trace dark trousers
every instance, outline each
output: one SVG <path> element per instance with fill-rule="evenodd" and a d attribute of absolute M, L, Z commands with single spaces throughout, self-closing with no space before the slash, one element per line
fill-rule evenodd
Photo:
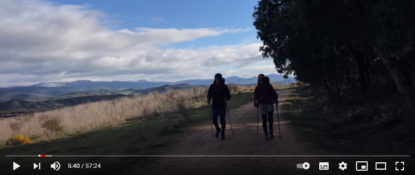
<path fill-rule="evenodd" d="M 216 109 L 212 108 L 212 117 L 213 123 L 215 127 L 217 132 L 222 131 L 221 134 L 222 138 L 223 137 L 225 136 L 226 120 L 226 108 L 224 108 Z M 220 118 L 221 128 L 219 128 L 218 121 L 218 115 Z"/>
<path fill-rule="evenodd" d="M 268 133 L 267 124 L 269 124 L 269 133 L 271 133 L 272 135 L 273 131 L 273 112 L 268 112 L 267 114 L 263 115 L 262 114 L 263 128 L 264 132 L 267 136 Z"/>

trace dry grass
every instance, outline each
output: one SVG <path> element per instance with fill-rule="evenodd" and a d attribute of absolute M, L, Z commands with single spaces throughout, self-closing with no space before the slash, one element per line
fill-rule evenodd
<path fill-rule="evenodd" d="M 236 91 L 237 92 L 253 92 L 256 86 L 257 85 L 241 86 L 237 86 L 236 88 L 232 87 L 236 85 L 228 85 L 229 89 L 230 89 L 231 93 Z M 272 86 L 277 90 L 291 88 L 296 88 L 302 86 L 306 85 L 305 84 L 300 82 L 295 82 L 297 83 L 294 83 L 283 85 L 276 83 L 271 83 Z"/>
<path fill-rule="evenodd" d="M 240 90 L 238 85 L 227 85 L 229 90 L 231 94 L 235 94 L 239 93 Z"/>
<path fill-rule="evenodd" d="M 124 122 L 128 119 L 147 116 L 152 117 L 158 117 L 173 112 L 181 110 L 195 108 L 201 106 L 205 101 L 207 88 L 196 88 L 189 90 L 182 90 L 170 91 L 163 93 L 151 93 L 147 95 L 140 96 L 136 96 L 132 98 L 127 97 L 115 100 L 90 103 L 71 107 L 67 107 L 55 110 L 31 114 L 19 117 L 0 119 L 0 141 L 4 141 L 19 134 L 27 135 L 31 138 L 35 138 L 39 140 L 49 140 L 54 138 L 61 133 L 70 134 L 84 132 L 114 126 Z"/>
<path fill-rule="evenodd" d="M 205 99 L 207 92 L 207 88 L 194 88 L 189 90 L 180 90 L 168 91 L 164 93 L 160 93 L 154 92 L 147 95 L 121 98 L 116 100 L 97 102 L 85 104 L 48 111 L 29 114 L 17 117 L 0 119 L 0 144 L 5 141 L 19 134 L 28 136 L 36 141 L 56 139 L 64 134 L 75 134 L 115 126 L 125 122 L 129 119 L 144 117 L 161 117 L 166 116 L 170 113 L 174 112 L 178 112 L 187 117 L 189 109 L 200 107 L 205 104 Z M 253 91 L 254 87 L 244 87 L 232 85 L 230 89 L 232 94 L 249 91 Z"/>
<path fill-rule="evenodd" d="M 270 83 L 273 85 L 274 89 L 278 89 L 276 90 L 280 89 L 295 88 L 303 86 L 305 86 L 305 84 L 301 82 L 295 82 L 297 83 L 285 84 L 287 85 L 282 85 L 275 83 Z"/>
<path fill-rule="evenodd" d="M 238 91 L 241 92 L 253 92 L 256 86 L 257 85 L 250 85 L 248 86 L 238 86 Z M 230 86 L 229 84 L 228 86 Z M 229 89 L 231 89 L 230 87 Z M 231 92 L 232 94 L 232 91 Z"/>

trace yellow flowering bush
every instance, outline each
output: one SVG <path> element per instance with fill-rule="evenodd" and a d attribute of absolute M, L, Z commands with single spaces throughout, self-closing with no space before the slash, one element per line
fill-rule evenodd
<path fill-rule="evenodd" d="M 6 141 L 6 146 L 11 146 L 20 145 L 31 144 L 32 142 L 29 138 L 25 136 L 20 134 L 16 136 L 11 138 Z"/>

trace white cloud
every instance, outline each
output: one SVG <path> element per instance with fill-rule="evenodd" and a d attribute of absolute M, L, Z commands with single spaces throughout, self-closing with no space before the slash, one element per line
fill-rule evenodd
<path fill-rule="evenodd" d="M 275 73 L 271 59 L 262 59 L 259 51 L 260 43 L 246 43 L 238 45 L 222 46 L 215 46 L 193 49 L 162 49 L 157 46 L 172 44 L 187 41 L 191 41 L 206 37 L 214 37 L 229 33 L 245 32 L 249 29 L 210 28 L 182 29 L 170 28 L 166 29 L 148 28 L 124 29 L 114 31 L 104 26 L 100 19 L 106 15 L 98 11 L 90 10 L 83 6 L 69 5 L 56 5 L 43 0 L 0 0 L 0 86 L 28 85 L 42 81 L 70 81 L 79 79 L 102 80 L 136 80 L 144 78 L 171 81 L 188 78 L 211 78 L 213 74 L 217 72 L 217 66 L 228 66 L 236 69 L 228 71 L 225 76 L 238 75 L 249 77 L 256 75 L 255 71 L 262 69 Z M 268 62 L 272 67 L 258 67 L 248 66 L 255 62 Z"/>

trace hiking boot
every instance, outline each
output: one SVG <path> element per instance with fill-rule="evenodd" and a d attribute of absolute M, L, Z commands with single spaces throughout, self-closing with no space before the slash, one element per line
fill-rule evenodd
<path fill-rule="evenodd" d="M 225 134 L 223 130 L 221 133 L 221 140 L 225 140 Z"/>
<path fill-rule="evenodd" d="M 224 140 L 225 138 L 225 129 L 221 130 L 220 136 L 221 134 L 221 139 Z"/>
<path fill-rule="evenodd" d="M 216 131 L 215 136 L 217 138 L 218 138 L 221 131 L 220 129 Z"/>

